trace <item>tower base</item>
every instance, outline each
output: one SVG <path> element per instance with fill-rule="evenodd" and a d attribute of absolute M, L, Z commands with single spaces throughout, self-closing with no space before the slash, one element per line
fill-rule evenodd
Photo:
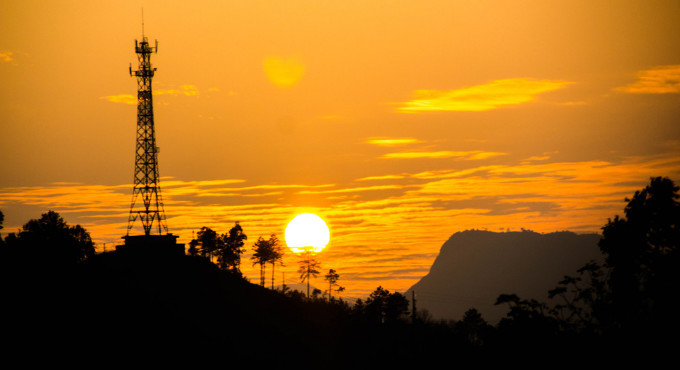
<path fill-rule="evenodd" d="M 116 246 L 116 252 L 123 254 L 155 256 L 180 256 L 185 255 L 185 244 L 178 244 L 176 241 L 178 237 L 172 234 L 167 234 L 165 235 L 145 235 L 125 236 L 121 237 L 126 241 L 123 245 Z"/>

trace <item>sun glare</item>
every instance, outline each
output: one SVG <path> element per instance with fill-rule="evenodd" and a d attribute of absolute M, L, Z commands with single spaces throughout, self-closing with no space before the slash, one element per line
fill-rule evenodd
<path fill-rule="evenodd" d="M 307 251 L 319 252 L 329 243 L 330 237 L 329 229 L 323 219 L 316 215 L 311 213 L 303 213 L 296 216 L 288 224 L 285 230 L 285 240 L 288 247 L 295 253 Z"/>

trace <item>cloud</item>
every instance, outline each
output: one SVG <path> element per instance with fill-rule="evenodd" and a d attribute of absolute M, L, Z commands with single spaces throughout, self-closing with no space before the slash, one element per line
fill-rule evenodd
<path fill-rule="evenodd" d="M 480 160 L 496 156 L 505 155 L 508 153 L 495 152 L 473 151 L 433 151 L 429 152 L 403 152 L 389 153 L 384 155 L 383 158 L 400 158 L 404 159 L 427 158 L 458 158 L 468 160 Z"/>
<path fill-rule="evenodd" d="M 405 186 L 397 185 L 378 185 L 380 186 L 357 187 L 353 188 L 349 188 L 326 190 L 304 190 L 299 192 L 299 194 L 323 194 L 344 193 L 348 193 L 368 191 L 384 190 L 395 189 L 401 189 Z"/>
<path fill-rule="evenodd" d="M 182 96 L 198 96 L 200 93 L 199 89 L 194 85 L 183 85 L 178 89 L 159 89 L 153 90 L 152 94 L 155 96 L 163 95 Z M 119 94 L 117 95 L 105 96 L 99 98 L 111 102 L 116 103 L 120 103 L 132 105 L 137 105 L 138 101 L 136 95 L 128 94 Z M 208 90 L 212 92 L 218 90 L 216 88 L 212 88 Z"/>
<path fill-rule="evenodd" d="M 291 57 L 287 58 L 274 56 L 272 57 L 267 57 L 263 62 L 263 67 L 266 75 L 270 82 L 279 87 L 290 87 L 295 85 L 300 81 L 304 74 L 305 70 L 305 66 L 299 59 Z"/>
<path fill-rule="evenodd" d="M 13 56 L 12 58 L 13 52 L 9 51 L 0 51 L 0 61 L 5 62 L 10 62 L 10 63 L 14 61 Z"/>
<path fill-rule="evenodd" d="M 132 105 L 137 105 L 137 97 L 133 95 L 129 94 L 118 94 L 120 95 L 115 95 L 102 97 L 99 99 L 103 99 L 114 103 L 120 103 Z"/>
<path fill-rule="evenodd" d="M 475 154 L 473 154 L 466 158 L 468 160 L 481 160 L 497 156 L 507 155 L 509 153 L 495 152 L 487 152 L 479 151 Z"/>
<path fill-rule="evenodd" d="M 418 90 L 414 92 L 414 99 L 403 103 L 397 110 L 401 112 L 447 111 L 486 111 L 509 105 L 514 105 L 533 101 L 538 94 L 560 89 L 565 87 L 570 82 L 562 81 L 540 80 L 522 78 L 496 80 L 486 84 L 446 91 L 432 90 Z"/>
<path fill-rule="evenodd" d="M 670 65 L 657 67 L 647 70 L 642 70 L 637 73 L 638 80 L 635 82 L 626 86 L 614 89 L 620 92 L 638 94 L 657 94 L 680 93 L 680 65 Z"/>
<path fill-rule="evenodd" d="M 385 175 L 383 176 L 372 176 L 356 179 L 356 181 L 365 181 L 380 180 L 384 180 L 401 179 L 405 177 L 402 175 Z"/>
<path fill-rule="evenodd" d="M 366 139 L 365 143 L 381 146 L 393 146 L 404 145 L 409 144 L 419 143 L 423 142 L 414 138 L 402 138 L 380 137 L 372 137 Z"/>
<path fill-rule="evenodd" d="M 549 155 L 545 155 L 543 156 L 532 156 L 528 158 L 527 158 L 524 160 L 528 162 L 535 161 L 542 161 L 547 160 L 551 158 Z"/>
<path fill-rule="evenodd" d="M 183 85 L 178 89 L 159 89 L 153 91 L 153 95 L 175 95 L 194 96 L 199 95 L 199 91 L 197 87 L 193 85 Z"/>

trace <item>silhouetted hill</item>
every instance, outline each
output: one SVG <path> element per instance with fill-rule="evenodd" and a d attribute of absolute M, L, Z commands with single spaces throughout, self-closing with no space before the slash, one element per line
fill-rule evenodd
<path fill-rule="evenodd" d="M 111 252 L 92 257 L 82 264 L 64 266 L 6 257 L 0 258 L 0 292 L 3 305 L 3 336 L 12 340 L 3 348 L 7 354 L 16 349 L 30 349 L 31 353 L 46 351 L 57 352 L 64 358 L 76 358 L 92 351 L 117 358 L 139 353 L 149 356 L 154 353 L 163 353 L 166 361 L 177 355 L 219 360 L 221 364 L 236 366 L 244 361 L 260 366 L 309 364 L 320 368 L 377 367 L 432 366 L 443 359 L 486 359 L 490 353 L 501 353 L 507 347 L 489 334 L 486 346 L 480 347 L 465 330 L 438 325 L 410 325 L 407 320 L 384 322 L 344 305 L 305 299 L 301 293 L 282 294 L 250 283 L 217 267 L 201 257 L 179 256 L 136 256 Z M 514 269 L 530 271 L 528 260 L 540 261 L 546 268 L 557 265 L 554 259 L 564 260 L 565 253 L 553 253 L 564 248 L 562 239 L 590 238 L 569 233 L 555 239 L 551 254 L 534 251 L 542 243 L 528 241 L 527 236 L 536 237 L 535 233 L 524 233 L 513 243 L 508 243 L 509 236 L 521 233 L 502 234 L 477 232 L 455 234 L 444 247 L 430 274 L 437 277 L 450 269 L 449 254 L 459 275 L 468 276 L 493 270 L 504 276 L 515 274 Z M 508 290 L 496 283 L 489 296 L 490 305 L 504 291 L 523 294 L 524 289 L 516 289 L 521 280 L 506 279 Z M 482 281 L 492 282 L 495 278 L 459 280 L 459 285 L 473 290 Z M 429 308 L 418 287 L 418 308 Z M 484 243 L 486 238 L 501 238 L 505 243 Z M 502 263 L 517 260 L 513 268 L 502 268 Z M 481 243 L 458 243 L 468 237 Z M 490 253 L 505 244 L 505 252 Z M 457 320 L 470 305 L 463 304 Z M 545 286 L 552 287 L 556 281 L 551 277 Z M 486 316 L 485 307 L 476 305 Z"/>
<path fill-rule="evenodd" d="M 516 294 L 525 299 L 533 298 L 542 301 L 546 301 L 548 291 L 556 286 L 565 275 L 576 275 L 576 270 L 591 260 L 601 261 L 602 257 L 597 244 L 600 238 L 597 234 L 577 234 L 570 232 L 558 232 L 543 234 L 530 231 L 514 232 L 494 232 L 478 230 L 469 230 L 453 234 L 443 245 L 428 274 L 406 292 L 406 296 L 410 299 L 412 289 L 416 292 L 417 310 L 427 310 L 434 319 L 449 319 L 460 320 L 467 309 L 476 308 L 489 323 L 494 324 L 508 311 L 506 306 L 493 306 L 499 294 Z"/>
<path fill-rule="evenodd" d="M 343 368 L 354 365 L 396 364 L 405 361 L 424 361 L 422 354 L 448 342 L 443 341 L 428 328 L 410 328 L 405 321 L 388 325 L 369 321 L 348 307 L 319 300 L 307 301 L 300 292 L 287 295 L 266 289 L 219 269 L 204 258 L 185 256 L 142 258 L 111 252 L 95 256 L 84 263 L 66 268 L 55 266 L 31 267 L 30 262 L 2 260 L 2 298 L 5 305 L 3 315 L 3 336 L 12 339 L 4 350 L 28 349 L 32 352 L 49 350 L 72 359 L 94 350 L 117 358 L 135 353 L 172 353 L 218 359 L 221 364 L 235 366 L 245 360 L 250 364 L 271 365 L 310 363 L 321 368 Z M 412 346 L 417 339 L 419 347 Z"/>

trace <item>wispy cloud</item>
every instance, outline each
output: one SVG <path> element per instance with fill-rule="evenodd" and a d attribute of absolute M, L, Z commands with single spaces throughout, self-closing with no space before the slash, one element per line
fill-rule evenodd
<path fill-rule="evenodd" d="M 521 163 L 526 163 L 538 161 L 543 161 L 547 160 L 551 158 L 549 155 L 544 155 L 542 156 L 532 156 L 528 158 L 527 158 Z"/>
<path fill-rule="evenodd" d="M 365 143 L 381 146 L 394 146 L 420 143 L 423 141 L 413 138 L 403 138 L 381 137 L 372 137 L 366 139 Z"/>
<path fill-rule="evenodd" d="M 324 190 L 304 190 L 299 192 L 299 194 L 322 194 L 345 193 L 351 193 L 358 192 L 373 191 L 393 189 L 401 189 L 405 186 L 399 185 L 377 185 L 379 186 L 357 187 L 347 188 Z"/>
<path fill-rule="evenodd" d="M 13 54 L 13 52 L 9 51 L 0 51 L 0 61 L 4 62 L 8 62 L 10 63 L 14 61 Z"/>
<path fill-rule="evenodd" d="M 356 181 L 365 181 L 384 180 L 388 180 L 401 179 L 405 177 L 402 175 L 384 175 L 382 176 L 370 176 L 357 179 Z"/>
<path fill-rule="evenodd" d="M 183 85 L 178 89 L 158 89 L 153 91 L 153 95 L 175 95 L 194 96 L 199 95 L 199 91 L 197 87 L 193 85 Z"/>
<path fill-rule="evenodd" d="M 198 96 L 200 93 L 199 89 L 194 85 L 182 85 L 181 87 L 176 89 L 172 88 L 168 89 L 159 89 L 153 90 L 152 94 L 155 96 L 165 95 L 178 96 Z M 120 94 L 116 95 L 113 95 L 101 97 L 99 98 L 113 103 L 120 103 L 132 105 L 136 105 L 138 103 L 136 95 L 128 94 Z M 217 89 L 212 88 L 207 91 L 214 92 L 218 91 Z"/>
<path fill-rule="evenodd" d="M 661 66 L 646 70 L 639 71 L 637 75 L 638 80 L 633 83 L 623 87 L 616 88 L 615 90 L 620 92 L 638 94 L 657 94 L 680 93 L 680 65 L 670 65 L 668 66 Z"/>
<path fill-rule="evenodd" d="M 468 160 L 480 160 L 496 156 L 505 155 L 508 153 L 477 151 L 422 151 L 420 152 L 404 152 L 388 153 L 382 156 L 384 158 L 400 158 L 405 159 L 428 158 L 458 158 Z"/>
<path fill-rule="evenodd" d="M 136 105 L 137 103 L 137 97 L 133 95 L 129 94 L 121 94 L 117 95 L 106 96 L 99 98 L 114 103 L 120 103 L 132 105 Z"/>
<path fill-rule="evenodd" d="M 496 80 L 486 84 L 446 91 L 432 90 L 418 90 L 414 92 L 414 99 L 399 104 L 403 105 L 397 109 L 402 112 L 445 111 L 486 111 L 509 105 L 513 105 L 535 101 L 536 95 L 563 88 L 570 83 L 566 81 L 540 80 L 523 78 Z"/>

